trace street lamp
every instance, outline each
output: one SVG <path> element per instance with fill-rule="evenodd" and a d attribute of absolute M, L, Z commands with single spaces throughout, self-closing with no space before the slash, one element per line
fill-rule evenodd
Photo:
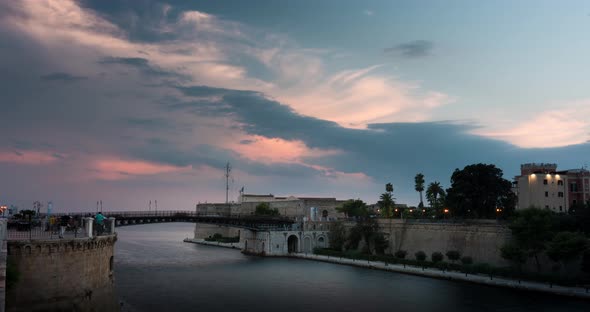
<path fill-rule="evenodd" d="M 448 213 L 449 213 L 449 209 L 447 208 L 445 208 L 444 210 L 444 214 L 445 220 Z"/>

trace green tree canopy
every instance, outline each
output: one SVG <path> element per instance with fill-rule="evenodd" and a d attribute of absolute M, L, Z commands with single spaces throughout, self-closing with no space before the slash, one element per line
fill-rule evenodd
<path fill-rule="evenodd" d="M 579 257 L 587 249 L 587 238 L 582 233 L 574 232 L 558 232 L 548 245 L 547 252 L 548 257 L 554 261 L 566 263 Z"/>
<path fill-rule="evenodd" d="M 342 204 L 340 207 L 336 208 L 338 212 L 340 212 L 346 214 L 346 216 L 351 217 L 359 217 L 363 218 L 368 216 L 369 214 L 366 203 L 359 199 L 353 200 L 351 199 Z"/>
<path fill-rule="evenodd" d="M 341 251 L 343 250 L 346 242 L 346 230 L 344 226 L 341 222 L 333 222 L 330 226 L 329 237 L 330 247 L 333 249 Z"/>
<path fill-rule="evenodd" d="M 438 210 L 442 208 L 442 204 L 445 198 L 446 193 L 442 187 L 439 182 L 435 181 L 435 182 L 430 183 L 426 191 L 426 196 L 431 208 Z"/>
<path fill-rule="evenodd" d="M 530 257 L 534 257 L 537 263 L 537 268 L 540 272 L 540 266 L 538 258 L 538 255 L 546 249 L 546 243 L 552 239 L 554 234 L 554 228 L 555 222 L 551 211 L 534 208 L 529 208 L 518 211 L 509 226 L 512 232 L 513 238 L 515 241 L 516 247 L 518 247 Z"/>
<path fill-rule="evenodd" d="M 381 194 L 379 202 L 378 200 L 378 205 L 381 210 L 381 215 L 386 218 L 391 217 L 391 213 L 394 205 L 395 205 L 393 194 L 393 186 L 391 183 L 387 183 L 385 188 L 386 192 L 382 194 Z"/>
<path fill-rule="evenodd" d="M 492 218 L 496 217 L 496 208 L 501 207 L 504 214 L 507 215 L 511 214 L 516 204 L 516 196 L 511 189 L 511 182 L 503 178 L 503 174 L 502 170 L 490 164 L 480 164 L 467 165 L 463 170 L 456 169 L 452 175 L 451 180 L 451 186 L 447 191 L 447 198 L 446 203 L 452 209 L 454 216 L 468 216 L 482 218 Z"/>

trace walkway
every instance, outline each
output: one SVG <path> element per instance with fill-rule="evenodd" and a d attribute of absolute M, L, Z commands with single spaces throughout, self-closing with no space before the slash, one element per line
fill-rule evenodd
<path fill-rule="evenodd" d="M 443 271 L 436 269 L 415 267 L 407 265 L 406 267 L 399 264 L 387 264 L 382 262 L 372 261 L 357 260 L 319 255 L 307 254 L 297 253 L 299 254 L 291 254 L 292 257 L 348 265 L 396 272 L 430 277 L 442 279 L 462 281 L 470 282 L 494 286 L 505 287 L 531 291 L 537 291 L 560 295 L 590 299 L 590 290 L 579 287 L 566 287 L 553 285 L 552 287 L 547 283 L 520 281 L 498 277 L 491 278 L 486 275 L 480 275 L 468 274 L 452 271 Z"/>

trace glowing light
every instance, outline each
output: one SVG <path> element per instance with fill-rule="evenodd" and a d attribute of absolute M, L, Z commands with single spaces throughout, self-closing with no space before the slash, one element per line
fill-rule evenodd
<path fill-rule="evenodd" d="M 444 213 L 448 213 L 449 211 L 449 209 L 444 209 Z"/>

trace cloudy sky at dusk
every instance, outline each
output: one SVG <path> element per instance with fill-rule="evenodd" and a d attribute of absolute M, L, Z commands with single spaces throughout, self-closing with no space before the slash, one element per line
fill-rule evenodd
<path fill-rule="evenodd" d="M 586 1 L 270 1 L 42 0 L 36 1 L 0 1 L 0 202 L 25 206 L 35 200 L 54 201 L 56 211 L 91 211 L 101 198 L 107 210 L 146 209 L 148 200 L 158 200 L 160 209 L 192 210 L 197 201 L 224 201 L 224 164 L 229 161 L 233 167 L 232 198 L 243 185 L 247 193 L 358 198 L 375 203 L 387 182 L 393 182 L 398 202 L 414 205 L 419 201 L 412 179 L 417 172 L 424 172 L 427 182 L 438 180 L 447 188 L 452 170 L 477 162 L 496 163 L 510 179 L 524 162 L 557 162 L 562 169 L 579 168 L 590 162 L 590 3 Z"/>

